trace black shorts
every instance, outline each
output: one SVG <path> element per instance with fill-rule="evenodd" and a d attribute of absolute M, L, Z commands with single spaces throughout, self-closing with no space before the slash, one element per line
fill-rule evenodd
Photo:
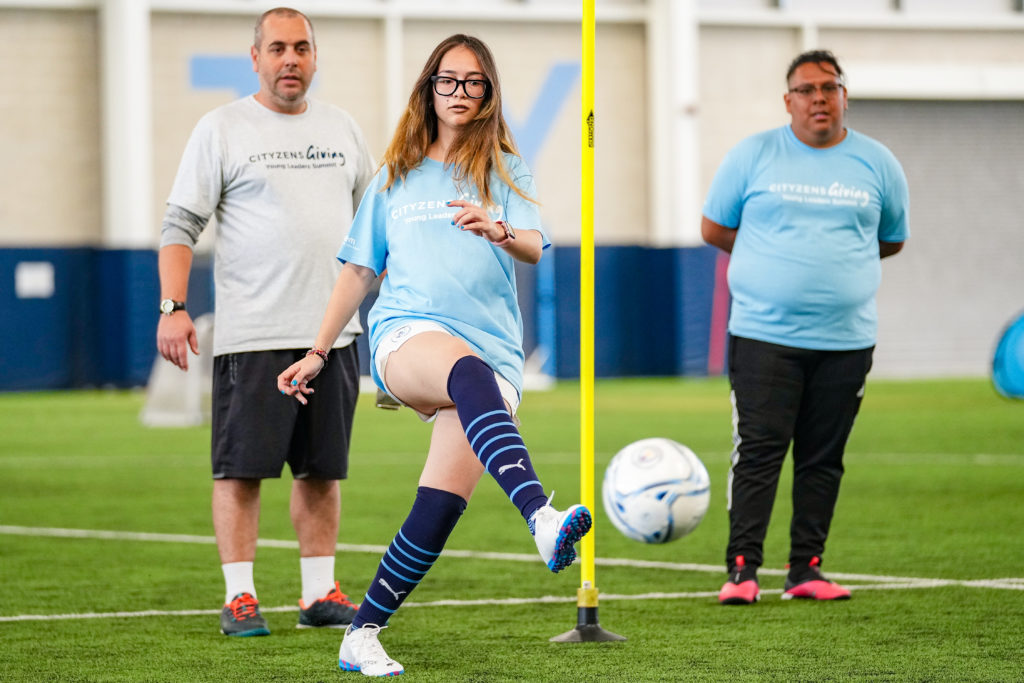
<path fill-rule="evenodd" d="M 305 350 L 278 350 L 225 354 L 214 358 L 212 405 L 212 470 L 214 479 L 237 478 L 256 479 L 279 478 L 287 461 L 295 479 L 339 480 L 347 478 L 348 454 L 353 418 L 359 391 L 359 368 L 357 345 L 353 343 L 345 347 L 331 350 L 329 363 L 309 385 L 315 390 L 306 406 L 280 393 L 276 386 L 277 375 L 305 354 Z"/>

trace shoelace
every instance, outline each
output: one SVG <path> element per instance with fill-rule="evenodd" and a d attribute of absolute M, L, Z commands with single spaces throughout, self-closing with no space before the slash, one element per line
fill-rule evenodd
<path fill-rule="evenodd" d="M 257 600 L 251 595 L 247 593 L 235 598 L 228 606 L 234 619 L 238 621 L 254 616 L 257 610 L 258 604 Z"/>
<path fill-rule="evenodd" d="M 818 580 L 828 581 L 830 583 L 834 583 L 827 579 L 822 575 L 820 567 L 821 561 L 820 556 L 813 556 L 807 565 L 810 572 L 809 576 L 812 577 L 801 581 Z M 786 569 L 791 569 L 791 564 L 788 562 L 785 566 Z"/>
<path fill-rule="evenodd" d="M 391 661 L 384 650 L 378 639 L 380 631 L 388 626 L 383 627 L 371 624 L 365 624 L 357 630 L 366 631 L 364 637 L 360 639 L 360 646 L 358 654 L 359 659 L 362 666 L 379 661 Z"/>
<path fill-rule="evenodd" d="M 328 595 L 321 599 L 322 601 L 329 602 L 333 602 L 343 606 L 355 608 L 356 606 L 349 598 L 347 595 L 340 590 L 340 584 L 336 581 L 335 587 Z"/>
<path fill-rule="evenodd" d="M 737 584 L 741 583 L 740 579 L 742 572 L 745 567 L 745 559 L 743 555 L 738 555 L 735 560 L 735 575 L 731 582 Z"/>
<path fill-rule="evenodd" d="M 531 535 L 536 535 L 536 518 L 539 511 L 545 507 L 550 507 L 551 503 L 555 494 L 553 489 L 544 506 L 536 510 L 532 513 L 528 522 L 528 527 Z"/>

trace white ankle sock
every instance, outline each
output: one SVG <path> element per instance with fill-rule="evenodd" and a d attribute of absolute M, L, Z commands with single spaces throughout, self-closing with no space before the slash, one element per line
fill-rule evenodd
<path fill-rule="evenodd" d="M 256 597 L 256 591 L 254 585 L 253 562 L 234 562 L 221 565 L 225 581 L 226 591 L 225 604 L 229 603 L 239 593 L 249 593 Z"/>
<path fill-rule="evenodd" d="M 332 556 L 304 557 L 300 558 L 302 587 L 302 602 L 308 606 L 317 600 L 326 596 L 335 587 L 334 570 L 336 557 Z"/>

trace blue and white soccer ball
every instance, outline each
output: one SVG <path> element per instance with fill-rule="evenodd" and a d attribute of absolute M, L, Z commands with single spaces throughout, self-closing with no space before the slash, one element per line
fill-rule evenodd
<path fill-rule="evenodd" d="M 686 446 L 666 438 L 647 438 L 627 445 L 616 454 L 607 467 L 602 487 L 604 509 L 614 526 L 628 538 L 651 544 L 665 543 L 681 538 L 694 530 L 706 513 L 710 498 L 710 479 L 706 469 L 696 454 Z"/>

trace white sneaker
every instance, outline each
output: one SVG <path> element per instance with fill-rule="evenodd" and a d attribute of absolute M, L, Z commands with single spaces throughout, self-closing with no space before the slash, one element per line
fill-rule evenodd
<path fill-rule="evenodd" d="M 550 570 L 556 573 L 572 564 L 576 557 L 575 543 L 589 532 L 592 524 L 591 512 L 584 506 L 578 504 L 561 513 L 550 505 L 551 497 L 548 502 L 532 514 L 528 524 L 542 558 Z"/>
<path fill-rule="evenodd" d="M 342 670 L 351 671 L 358 671 L 367 676 L 394 676 L 404 673 L 404 668 L 399 663 L 388 656 L 379 642 L 378 637 L 381 627 L 371 624 L 366 624 L 359 628 L 355 629 L 350 625 L 346 631 L 339 652 L 339 666 Z"/>

